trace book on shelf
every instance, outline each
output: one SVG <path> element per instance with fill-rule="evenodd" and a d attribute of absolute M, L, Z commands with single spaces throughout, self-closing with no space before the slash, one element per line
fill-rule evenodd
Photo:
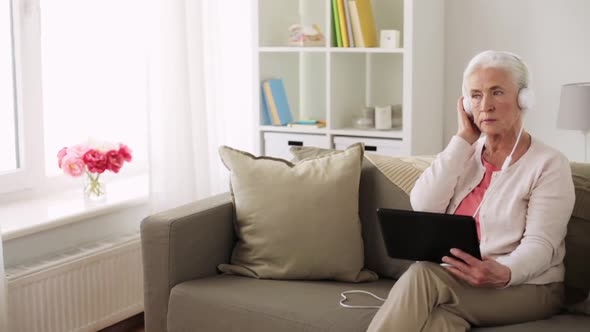
<path fill-rule="evenodd" d="M 352 1 L 348 1 L 349 10 L 351 19 L 351 23 L 353 34 L 354 39 L 356 47 L 360 47 L 361 48 L 365 47 L 364 41 L 362 36 L 360 20 L 358 15 L 358 11 L 356 6 L 356 2 L 351 0 Z"/>
<path fill-rule="evenodd" d="M 263 82 L 262 86 L 263 100 L 263 107 L 267 112 L 270 124 L 275 125 L 285 125 L 293 121 L 287 97 L 282 79 L 271 79 Z"/>
<path fill-rule="evenodd" d="M 349 6 L 348 0 L 342 0 L 343 2 L 343 6 L 345 14 L 346 24 L 346 30 L 347 28 L 349 46 L 351 47 L 355 47 L 355 45 L 352 26 L 351 25 L 351 20 Z"/>
<path fill-rule="evenodd" d="M 264 108 L 267 112 L 267 116 L 269 119 L 269 123 L 274 125 L 278 124 L 279 120 L 278 118 L 278 114 L 276 110 L 276 105 L 272 96 L 272 92 L 270 86 L 267 82 L 263 82 L 262 87 L 264 98 L 263 97 L 264 103 Z"/>
<path fill-rule="evenodd" d="M 340 0 L 332 0 L 332 10 L 333 16 L 332 14 L 333 21 L 333 25 L 335 33 L 335 38 L 337 48 L 338 47 L 342 47 L 342 37 L 340 29 L 340 23 L 338 13 L 338 1 Z"/>
<path fill-rule="evenodd" d="M 362 38 L 364 42 L 364 47 L 377 47 L 377 37 L 372 6 L 370 0 L 351 0 L 351 2 L 355 2 L 357 15 L 358 15 L 358 20 L 360 24 Z"/>
<path fill-rule="evenodd" d="M 346 0 L 337 0 L 338 13 L 340 29 L 342 38 L 342 47 L 346 48 L 350 46 L 348 37 L 349 38 L 346 20 L 346 16 L 344 6 L 344 1 Z"/>
<path fill-rule="evenodd" d="M 269 116 L 269 112 L 266 100 L 264 93 L 264 89 L 261 89 L 261 104 L 262 108 L 261 115 L 261 124 L 264 125 L 271 125 L 271 121 Z"/>
<path fill-rule="evenodd" d="M 326 122 L 322 120 L 300 120 L 298 121 L 292 122 L 287 125 L 287 126 L 291 128 L 304 129 L 312 129 L 325 128 L 326 126 Z"/>

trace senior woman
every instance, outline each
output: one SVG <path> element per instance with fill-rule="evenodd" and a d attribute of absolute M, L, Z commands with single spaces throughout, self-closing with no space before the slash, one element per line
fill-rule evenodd
<path fill-rule="evenodd" d="M 443 213 L 470 215 L 475 216 L 483 261 L 454 248 L 442 261 L 448 264 L 421 262 L 413 264 L 392 288 L 387 299 L 370 324 L 369 331 L 467 331 L 472 326 L 486 326 L 510 324 L 546 318 L 558 312 L 563 301 L 565 236 L 575 197 L 569 162 L 560 152 L 546 145 L 523 130 L 523 113 L 531 104 L 528 67 L 518 56 L 507 52 L 485 51 L 475 56 L 469 63 L 463 75 L 463 94 L 457 102 L 458 132 L 417 181 L 411 193 L 411 203 L 414 210 Z M 463 109 L 471 109 L 472 116 Z"/>

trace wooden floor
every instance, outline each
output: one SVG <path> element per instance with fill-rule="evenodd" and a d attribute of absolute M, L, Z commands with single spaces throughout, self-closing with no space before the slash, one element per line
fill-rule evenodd
<path fill-rule="evenodd" d="M 114 325 L 106 328 L 99 331 L 98 332 L 144 332 L 144 317 L 143 313 L 140 313 Z"/>

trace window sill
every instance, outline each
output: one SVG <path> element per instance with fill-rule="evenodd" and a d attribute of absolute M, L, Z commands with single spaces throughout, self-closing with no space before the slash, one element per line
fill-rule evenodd
<path fill-rule="evenodd" d="M 107 197 L 105 202 L 87 204 L 84 200 L 81 189 L 64 192 L 41 198 L 11 202 L 0 207 L 0 227 L 3 241 L 10 240 L 40 232 L 90 218 L 146 203 L 148 202 L 149 190 L 147 174 L 116 180 L 107 183 Z"/>

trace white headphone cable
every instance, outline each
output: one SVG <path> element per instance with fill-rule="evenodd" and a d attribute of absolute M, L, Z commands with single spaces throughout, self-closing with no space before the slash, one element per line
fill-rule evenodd
<path fill-rule="evenodd" d="M 356 293 L 360 293 L 367 294 L 371 296 L 380 301 L 385 302 L 386 300 L 370 292 L 362 290 L 349 290 L 351 291 L 346 291 L 341 293 L 342 300 L 341 298 L 340 303 L 342 307 L 353 309 L 378 309 L 382 306 L 364 306 L 350 305 L 343 303 L 348 299 L 345 294 Z"/>
<path fill-rule="evenodd" d="M 516 149 L 522 136 L 522 134 L 524 127 L 524 122 L 519 132 L 515 145 L 514 145 L 512 150 L 508 157 L 505 160 L 502 166 L 501 170 L 503 171 L 509 167 L 512 159 L 512 156 Z"/>
<path fill-rule="evenodd" d="M 512 156 L 516 149 L 522 136 L 523 131 L 524 127 L 524 120 L 523 123 L 519 132 L 516 142 L 513 147 L 511 152 L 508 157 L 507 157 L 503 163 L 501 170 L 501 174 L 509 167 L 512 160 Z M 490 185 L 487 189 L 480 203 L 477 208 L 472 217 L 475 218 L 481 207 L 483 203 L 488 195 L 487 195 L 493 186 L 497 181 L 497 178 L 495 182 Z"/>

